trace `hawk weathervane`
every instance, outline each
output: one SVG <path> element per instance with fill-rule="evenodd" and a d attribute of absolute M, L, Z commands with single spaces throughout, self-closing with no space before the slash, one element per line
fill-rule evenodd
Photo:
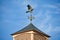
<path fill-rule="evenodd" d="M 28 13 L 30 12 L 31 14 L 33 10 L 34 9 L 30 6 L 32 5 L 27 4 L 29 5 L 27 5 L 28 11 L 25 12 Z"/>

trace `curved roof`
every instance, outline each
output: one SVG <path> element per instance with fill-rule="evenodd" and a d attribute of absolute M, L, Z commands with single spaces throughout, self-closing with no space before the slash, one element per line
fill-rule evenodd
<path fill-rule="evenodd" d="M 13 35 L 17 33 L 23 32 L 31 30 L 34 30 L 38 32 L 43 34 L 44 35 L 48 37 L 50 37 L 50 36 L 46 34 L 37 28 L 31 23 L 22 29 L 10 35 Z"/>

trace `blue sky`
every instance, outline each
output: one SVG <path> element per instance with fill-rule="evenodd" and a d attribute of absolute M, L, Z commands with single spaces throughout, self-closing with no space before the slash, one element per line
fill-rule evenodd
<path fill-rule="evenodd" d="M 52 37 L 48 39 L 51 40 L 60 40 L 60 0 L 27 0 L 29 1 L 25 0 L 0 0 L 0 9 L 1 7 L 0 14 L 0 40 L 12 40 L 12 36 L 9 34 L 11 34 L 23 28 L 29 24 L 30 22 L 28 18 L 26 18 L 30 15 L 25 13 L 27 9 L 26 5 L 29 4 L 34 8 L 34 9 L 33 13 L 32 13 L 35 18 L 32 23 L 38 28 L 42 31 L 51 36 Z"/>

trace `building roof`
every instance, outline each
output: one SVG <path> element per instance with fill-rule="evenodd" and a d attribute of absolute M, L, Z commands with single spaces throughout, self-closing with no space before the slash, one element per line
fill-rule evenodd
<path fill-rule="evenodd" d="M 31 23 L 22 29 L 10 35 L 13 35 L 17 33 L 23 32 L 31 30 L 34 30 L 48 37 L 50 37 L 50 36 L 46 34 L 37 28 Z"/>

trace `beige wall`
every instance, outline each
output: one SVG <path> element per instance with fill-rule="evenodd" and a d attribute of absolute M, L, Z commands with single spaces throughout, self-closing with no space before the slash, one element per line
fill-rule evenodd
<path fill-rule="evenodd" d="M 15 37 L 14 36 L 14 40 L 31 40 L 31 34 L 25 33 L 19 35 Z"/>
<path fill-rule="evenodd" d="M 34 40 L 47 40 L 49 39 L 45 36 L 36 32 L 34 35 Z"/>
<path fill-rule="evenodd" d="M 33 31 L 29 31 L 29 32 L 20 33 L 20 34 L 13 35 L 13 40 L 48 40 L 46 36 L 41 35 L 38 33 Z"/>

